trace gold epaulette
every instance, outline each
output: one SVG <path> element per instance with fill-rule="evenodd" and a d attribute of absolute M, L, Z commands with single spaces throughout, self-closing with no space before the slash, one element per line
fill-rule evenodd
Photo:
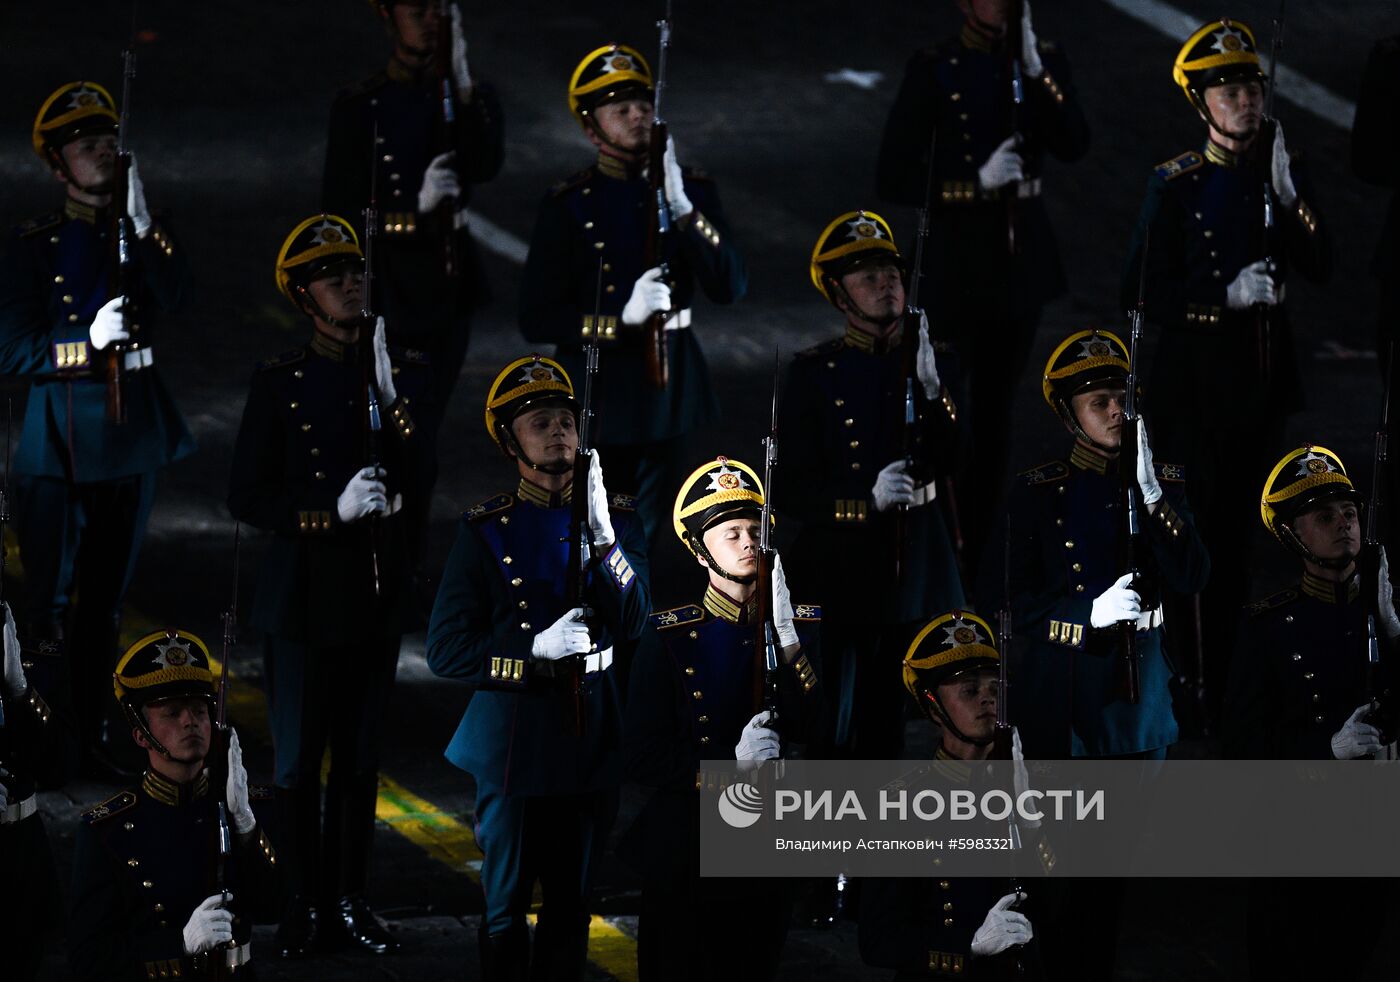
<path fill-rule="evenodd" d="M 1057 460 L 1045 463 L 1019 473 L 1018 477 L 1022 478 L 1028 486 L 1033 486 L 1050 483 L 1065 478 L 1069 472 L 1069 467 L 1065 462 Z"/>
<path fill-rule="evenodd" d="M 55 211 L 26 221 L 16 226 L 16 233 L 23 238 L 27 238 L 49 230 L 62 224 L 65 215 L 60 211 Z"/>
<path fill-rule="evenodd" d="M 549 189 L 549 194 L 556 197 L 587 184 L 593 176 L 595 170 L 590 166 L 557 183 Z"/>
<path fill-rule="evenodd" d="M 285 351 L 278 355 L 260 362 L 257 367 L 257 371 L 266 371 L 297 363 L 305 359 L 306 355 L 305 345 Z"/>
<path fill-rule="evenodd" d="M 702 607 L 692 604 L 654 612 L 650 616 L 651 623 L 657 630 L 664 630 L 698 622 L 704 620 L 704 611 Z"/>
<path fill-rule="evenodd" d="M 817 605 L 798 604 L 793 607 L 794 621 L 820 621 L 821 617 L 821 607 Z"/>
<path fill-rule="evenodd" d="M 1205 163 L 1203 155 L 1195 151 L 1188 151 L 1158 165 L 1154 168 L 1156 175 L 1164 180 L 1169 181 L 1199 168 Z"/>
<path fill-rule="evenodd" d="M 500 493 L 470 507 L 462 512 L 462 517 L 468 520 L 475 521 L 485 517 L 511 508 L 516 502 L 515 497 L 508 493 Z"/>
<path fill-rule="evenodd" d="M 118 793 L 92 808 L 85 811 L 82 816 L 84 821 L 90 825 L 99 823 L 128 810 L 136 805 L 137 797 L 133 791 L 127 790 Z"/>

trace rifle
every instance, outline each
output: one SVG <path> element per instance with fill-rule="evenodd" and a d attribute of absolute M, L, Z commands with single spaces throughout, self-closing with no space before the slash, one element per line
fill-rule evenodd
<path fill-rule="evenodd" d="M 1380 520 L 1384 505 L 1383 496 L 1388 457 L 1389 420 L 1394 368 L 1395 343 L 1388 342 L 1381 413 L 1375 436 L 1371 493 L 1365 521 L 1364 541 L 1360 563 L 1362 592 L 1367 606 L 1366 635 L 1367 670 L 1367 694 L 1373 708 L 1365 720 L 1382 731 L 1382 744 L 1389 744 L 1393 738 L 1395 721 L 1393 707 L 1389 706 L 1387 680 L 1382 674 L 1379 607 L 1379 591 L 1382 586 L 1380 575 Z"/>
<path fill-rule="evenodd" d="M 777 635 L 772 604 L 774 551 L 770 537 L 770 527 L 772 523 L 773 475 L 778 453 L 777 416 L 780 362 L 775 348 L 775 366 L 770 417 L 770 432 L 762 441 L 764 449 L 764 501 L 760 515 L 760 541 L 757 560 L 756 595 L 756 652 L 761 652 L 762 662 L 756 658 L 754 666 L 755 704 L 758 710 L 767 710 L 773 714 L 774 722 L 770 722 L 770 727 L 775 725 L 777 712 L 778 678 L 781 646 Z"/>
<path fill-rule="evenodd" d="M 127 310 L 133 290 L 135 228 L 127 209 L 132 154 L 128 145 L 129 111 L 132 81 L 135 75 L 135 52 L 129 46 L 123 53 L 123 75 L 122 98 L 118 123 L 118 139 L 114 175 L 111 208 L 113 226 L 111 236 L 113 281 L 111 295 L 123 298 L 122 315 L 124 325 L 130 320 Z M 112 342 L 106 352 L 106 417 L 116 425 L 126 422 L 126 408 L 123 396 L 123 374 L 125 354 L 131 345 Z"/>
<path fill-rule="evenodd" d="M 1010 118 L 1011 132 L 1019 146 L 1022 142 L 1022 120 L 1025 97 L 1023 64 L 1024 58 L 1022 25 L 1024 16 L 1024 0 L 1017 0 L 1008 19 L 1007 30 L 1007 47 L 1011 88 Z M 1009 254 L 1015 255 L 1018 251 L 1016 204 L 1018 187 L 1012 185 L 1002 189 L 1006 209 L 1007 223 L 1007 241 Z"/>
<path fill-rule="evenodd" d="M 1013 730 L 1009 720 L 1009 660 L 1013 637 L 1010 578 L 1011 560 L 1011 515 L 1007 514 L 1005 524 L 1003 582 L 1004 594 L 1003 603 L 996 616 L 998 639 L 998 689 L 996 718 L 991 759 L 1013 761 Z M 1014 807 L 1008 817 L 1008 838 L 1011 850 L 1021 850 L 1022 843 L 1019 825 Z M 1022 891 L 1021 881 L 1013 870 L 1008 882 L 1008 892 L 1019 895 Z M 1018 955 L 1015 960 L 1017 974 L 1025 970 Z M 1019 901 L 1012 904 L 1012 909 L 1019 909 L 1020 905 Z M 1014 768 L 1013 764 L 1012 790 L 1014 795 Z M 1018 944 L 1015 949 L 1019 951 L 1023 946 Z"/>
<path fill-rule="evenodd" d="M 603 261 L 601 255 L 598 260 L 595 284 L 595 301 L 591 329 L 585 333 L 584 353 L 583 396 L 579 409 L 578 440 L 572 485 L 566 594 L 568 606 L 587 608 L 587 576 L 584 568 L 594 546 L 592 528 L 587 518 L 590 472 L 592 460 L 591 433 L 594 414 L 593 405 L 593 388 L 598 369 L 599 346 L 598 337 L 600 324 L 603 282 Z M 583 682 L 585 654 L 571 658 L 571 684 L 577 736 L 584 733 Z"/>
<path fill-rule="evenodd" d="M 226 698 L 229 664 L 236 641 L 240 564 L 240 524 L 235 522 L 233 575 L 230 605 L 221 616 L 223 627 L 221 661 L 216 693 L 215 713 L 206 768 L 210 789 L 216 804 L 216 820 L 213 830 L 215 845 L 212 873 L 213 891 L 222 894 L 227 902 L 227 865 L 233 849 L 232 830 L 228 811 L 227 790 L 230 731 L 226 715 Z M 228 977 L 221 950 L 234 946 L 231 941 L 219 946 L 205 961 L 209 978 L 220 979 Z"/>
<path fill-rule="evenodd" d="M 369 202 L 362 212 L 364 225 L 361 326 L 360 333 L 362 383 L 366 393 L 365 441 L 369 466 L 374 469 L 376 476 L 380 473 L 379 441 L 382 424 L 374 367 L 373 337 L 376 325 L 373 303 L 373 268 L 372 264 L 373 246 L 377 231 L 377 169 L 378 125 L 376 120 L 372 130 L 370 165 L 371 180 Z M 370 517 L 370 547 L 374 590 L 376 598 L 381 595 L 381 584 L 378 543 L 379 519 L 377 514 Z"/>
<path fill-rule="evenodd" d="M 1121 488 L 1120 504 L 1123 516 L 1120 532 L 1120 553 L 1124 570 L 1133 574 L 1133 583 L 1140 595 L 1146 596 L 1137 554 L 1141 536 L 1140 517 L 1137 506 L 1137 463 L 1139 450 L 1137 434 L 1138 419 L 1137 392 L 1139 373 L 1138 357 L 1144 319 L 1147 264 L 1150 242 L 1150 230 L 1144 238 L 1137 302 L 1131 316 L 1131 328 L 1129 348 L 1129 369 L 1124 399 L 1119 460 Z M 1136 705 L 1140 700 L 1140 671 L 1136 620 L 1120 622 L 1119 627 L 1127 702 Z"/>
<path fill-rule="evenodd" d="M 1271 163 L 1265 161 L 1262 194 L 1263 207 L 1262 236 L 1264 259 L 1271 277 L 1277 272 L 1276 251 L 1275 191 L 1272 185 Z M 1276 90 L 1278 57 L 1282 47 L 1285 4 L 1286 0 L 1280 0 L 1279 11 L 1273 22 L 1274 35 L 1271 45 L 1269 75 L 1264 114 L 1267 131 L 1272 137 L 1268 145 L 1272 152 L 1272 139 L 1277 139 L 1277 122 L 1274 112 Z M 1267 385 L 1270 378 L 1272 320 L 1272 308 L 1266 303 L 1255 303 L 1254 308 L 1255 315 L 1258 370 L 1261 381 Z"/>
<path fill-rule="evenodd" d="M 648 151 L 648 219 L 644 251 L 644 266 L 648 269 L 660 266 L 663 280 L 670 277 L 668 258 L 672 233 L 672 218 L 665 190 L 665 173 L 664 158 L 668 141 L 668 127 L 663 114 L 663 98 L 666 85 L 667 57 L 671 39 L 671 0 L 667 0 L 664 19 L 657 22 L 660 40 L 654 88 L 654 114 Z M 648 379 L 655 388 L 663 390 L 668 386 L 669 371 L 665 324 L 669 311 L 657 311 L 650 316 L 644 326 L 644 356 Z"/>
<path fill-rule="evenodd" d="M 436 121 L 436 145 L 452 152 L 457 147 L 456 88 L 451 69 L 451 50 L 453 41 L 451 13 L 448 0 L 438 0 L 439 27 L 433 65 L 437 83 L 440 112 Z M 455 276 L 458 268 L 457 244 L 455 235 L 458 200 L 457 196 L 449 196 L 438 205 L 436 212 L 443 239 L 443 274 L 450 279 Z"/>

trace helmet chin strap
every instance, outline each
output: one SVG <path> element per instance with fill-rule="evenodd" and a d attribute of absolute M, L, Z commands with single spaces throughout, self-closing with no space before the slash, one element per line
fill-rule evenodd
<path fill-rule="evenodd" d="M 628 162 L 636 163 L 642 159 L 642 152 L 629 149 L 617 143 L 607 136 L 597 122 L 594 111 L 590 111 L 584 118 L 589 129 L 602 143 L 616 151 Z"/>
<path fill-rule="evenodd" d="M 57 167 L 71 185 L 84 194 L 97 195 L 110 194 L 114 191 L 113 183 L 111 179 L 90 185 L 83 185 L 76 178 L 63 155 L 61 150 L 50 147 L 48 151 L 51 164 Z"/>
<path fill-rule="evenodd" d="M 1111 457 L 1116 457 L 1120 452 L 1121 447 L 1108 447 L 1092 439 L 1082 427 L 1072 409 L 1064 399 L 1059 400 L 1061 418 L 1069 425 L 1074 436 L 1081 442 L 1094 449 Z"/>
<path fill-rule="evenodd" d="M 695 549 L 696 553 L 704 560 L 709 569 L 729 581 L 743 585 L 753 583 L 757 577 L 757 573 L 740 576 L 729 573 L 717 562 L 704 544 L 701 536 L 696 536 L 687 531 L 686 538 Z"/>
<path fill-rule="evenodd" d="M 1256 129 L 1248 132 L 1233 132 L 1227 129 L 1220 123 L 1216 119 L 1201 93 L 1196 96 L 1198 109 L 1210 128 L 1212 130 L 1232 140 L 1247 143 L 1259 135 L 1260 130 Z"/>
<path fill-rule="evenodd" d="M 866 322 L 886 329 L 898 322 L 903 315 L 902 311 L 887 318 L 879 318 L 866 312 L 834 278 L 828 277 L 837 295 L 843 298 L 848 308 L 846 312 L 849 316 L 853 314 L 857 317 Z"/>
<path fill-rule="evenodd" d="M 509 426 L 498 423 L 507 446 L 516 458 L 525 463 L 530 469 L 554 476 L 558 476 L 572 471 L 573 467 L 571 463 L 564 462 L 543 465 L 535 463 L 526 453 Z"/>
<path fill-rule="evenodd" d="M 1286 545 L 1298 554 L 1306 561 L 1324 569 L 1338 571 L 1345 569 L 1357 560 L 1356 556 L 1327 559 L 1320 558 L 1311 552 L 1288 523 L 1279 522 L 1277 527 L 1281 529 L 1281 537 Z"/>
<path fill-rule="evenodd" d="M 330 326 L 341 328 L 357 328 L 365 326 L 365 319 L 362 314 L 358 313 L 351 318 L 340 319 L 330 316 L 304 286 L 298 285 L 296 289 L 298 296 L 302 299 L 311 315 L 322 320 Z"/>
<path fill-rule="evenodd" d="M 993 738 L 973 738 L 962 732 L 953 722 L 936 693 L 925 688 L 924 694 L 927 701 L 932 704 L 937 721 L 963 742 L 980 747 L 989 745 L 993 742 Z"/>

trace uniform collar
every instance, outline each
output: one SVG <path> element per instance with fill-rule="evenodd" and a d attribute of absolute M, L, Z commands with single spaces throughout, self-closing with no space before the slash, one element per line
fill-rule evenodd
<path fill-rule="evenodd" d="M 93 206 L 82 203 L 70 197 L 65 199 L 64 213 L 67 218 L 80 220 L 90 224 L 96 224 L 99 217 L 99 210 Z"/>
<path fill-rule="evenodd" d="M 313 328 L 313 332 L 310 347 L 316 353 L 332 361 L 339 363 L 352 362 L 356 361 L 358 345 L 354 344 L 345 344 L 329 337 L 320 331 Z"/>
<path fill-rule="evenodd" d="M 972 764 L 948 753 L 941 744 L 935 749 L 934 760 L 930 770 L 946 779 L 956 783 L 965 784 L 969 782 L 972 770 Z"/>
<path fill-rule="evenodd" d="M 519 482 L 516 495 L 522 500 L 541 508 L 551 509 L 563 507 L 572 502 L 572 483 L 566 486 L 559 492 L 551 492 L 537 485 L 522 477 Z"/>
<path fill-rule="evenodd" d="M 206 797 L 209 791 L 209 781 L 206 773 L 202 772 L 194 781 L 187 784 L 178 784 L 154 770 L 147 770 L 143 776 L 141 784 L 142 790 L 151 798 L 159 803 L 173 807 L 186 804 Z"/>
<path fill-rule="evenodd" d="M 717 589 L 713 584 L 709 584 L 702 601 L 704 608 L 715 617 L 733 624 L 742 624 L 751 623 L 756 613 L 756 596 L 742 606 Z"/>
<path fill-rule="evenodd" d="M 1204 157 L 1210 162 L 1227 169 L 1236 169 L 1242 164 L 1241 156 L 1235 152 L 1221 146 L 1212 140 L 1207 139 L 1204 150 Z"/>
<path fill-rule="evenodd" d="M 1117 458 L 1109 458 L 1086 447 L 1077 439 L 1073 446 L 1070 457 L 1070 463 L 1081 470 L 1092 472 L 1100 475 L 1117 474 Z"/>
<path fill-rule="evenodd" d="M 405 64 L 396 57 L 390 56 L 385 71 L 386 76 L 392 81 L 412 85 L 420 84 L 428 77 L 432 63 L 420 69 L 415 69 Z"/>
<path fill-rule="evenodd" d="M 628 161 L 600 150 L 596 166 L 597 171 L 602 175 L 613 179 L 625 181 L 640 177 L 644 163 L 643 159 Z"/>
<path fill-rule="evenodd" d="M 882 337 L 877 337 L 855 327 L 848 322 L 844 339 L 845 345 L 869 354 L 884 354 L 896 347 L 899 343 L 902 331 L 896 330 Z"/>
<path fill-rule="evenodd" d="M 989 53 L 1001 49 L 1004 45 L 1004 38 L 993 38 L 979 30 L 972 24 L 965 20 L 960 31 L 959 40 L 964 48 L 983 53 Z"/>
<path fill-rule="evenodd" d="M 1338 583 L 1320 578 L 1305 569 L 1300 587 L 1302 592 L 1322 602 L 1341 605 L 1349 604 L 1357 598 L 1360 592 L 1360 581 L 1359 574 L 1355 573 L 1344 582 Z"/>

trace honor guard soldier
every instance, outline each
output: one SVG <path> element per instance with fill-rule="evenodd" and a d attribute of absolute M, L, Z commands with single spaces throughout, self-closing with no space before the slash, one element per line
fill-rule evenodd
<path fill-rule="evenodd" d="M 581 979 L 589 931 L 588 892 L 592 870 L 608 834 L 620 779 L 620 666 L 614 656 L 641 636 L 650 608 L 645 551 L 631 496 L 606 493 L 599 454 L 593 452 L 587 488 L 574 488 L 579 408 L 568 373 L 552 359 L 532 355 L 513 360 L 498 374 L 486 397 L 485 427 L 519 474 L 517 490 L 492 496 L 464 512 L 434 606 L 427 641 L 427 662 L 437 676 L 468 682 L 474 694 L 444 756 L 476 779 L 477 840 L 484 854 L 480 878 L 487 902 L 480 938 L 484 980 L 534 978 Z M 544 893 L 531 951 L 527 914 L 537 878 Z M 575 512 L 574 494 L 588 495 Z M 581 542 L 571 546 L 576 521 Z"/>
<path fill-rule="evenodd" d="M 85 813 L 76 837 L 68 935 L 71 968 L 78 980 L 253 979 L 250 940 L 254 923 L 276 919 L 280 869 L 277 856 L 253 809 L 268 797 L 259 789 L 250 789 L 236 732 L 229 731 L 226 779 L 219 781 L 210 753 L 216 693 L 207 646 L 197 636 L 172 628 L 140 638 L 121 658 L 113 678 L 117 698 L 132 728 L 132 737 L 150 762 L 139 786 L 123 791 Z M 230 837 L 228 855 L 222 855 L 218 845 L 225 834 Z"/>
<path fill-rule="evenodd" d="M 12 894 L 11 911 L 0 920 L 0 950 L 8 976 L 23 982 L 37 977 L 43 957 L 45 936 L 60 915 L 60 900 L 52 854 L 38 805 L 37 778 L 49 749 L 46 732 L 51 711 L 26 676 L 17 629 L 8 605 L 4 605 L 3 677 L 0 681 L 0 855 L 3 859 L 6 881 L 22 889 Z"/>
<path fill-rule="evenodd" d="M 277 934 L 280 953 L 289 958 L 348 942 L 375 953 L 394 951 L 398 944 L 377 920 L 364 899 L 374 828 L 380 729 L 387 712 L 409 598 L 407 547 L 402 508 L 424 447 L 406 397 L 397 393 L 398 380 L 422 368 L 405 362 L 399 375 L 388 351 L 382 317 L 366 345 L 360 297 L 363 260 L 352 226 L 334 215 L 317 215 L 298 224 L 279 251 L 274 275 L 280 292 L 310 321 L 311 341 L 264 362 L 255 370 L 234 451 L 228 506 L 235 519 L 273 534 L 259 577 L 251 623 L 264 633 L 264 658 L 275 755 L 275 782 L 293 897 Z M 321 761 L 328 743 L 332 754 L 322 815 Z"/>
<path fill-rule="evenodd" d="M 745 952 L 747 979 L 771 978 L 777 968 L 792 912 L 792 890 L 786 881 L 765 881 L 763 912 L 738 915 L 756 888 L 755 881 L 699 877 L 698 791 L 706 779 L 700 765 L 703 759 L 772 760 L 782 756 L 784 743 L 804 742 L 817 715 L 817 651 L 820 608 L 792 603 L 780 559 L 773 556 L 771 612 L 782 655 L 771 687 L 758 637 L 759 552 L 764 490 L 759 474 L 741 461 L 720 457 L 697 468 L 678 490 L 672 524 L 679 539 L 709 575 L 702 602 L 655 613 L 630 673 L 625 738 L 628 778 L 652 789 L 637 824 L 644 881 L 638 936 L 638 973 L 642 980 L 707 979 L 722 976 L 735 951 Z M 710 939 L 722 936 L 728 941 L 716 947 Z"/>
<path fill-rule="evenodd" d="M 187 275 L 183 251 L 148 208 L 134 159 L 127 174 L 125 201 L 112 201 L 117 181 L 117 109 L 106 89 L 88 80 L 61 85 L 41 106 L 32 129 L 33 148 L 67 192 L 63 208 L 20 225 L 8 238 L 0 264 L 0 372 L 30 379 L 29 397 L 14 459 L 16 530 L 24 559 L 30 609 L 28 630 L 47 640 L 63 639 L 70 606 L 74 608 L 66 646 L 76 737 L 107 774 L 115 756 L 133 756 L 115 720 L 106 720 L 106 688 L 117 653 L 118 623 L 153 501 L 157 470 L 194 452 L 195 444 L 157 370 L 148 341 L 160 313 L 173 309 L 183 294 Z M 118 275 L 116 223 L 125 219 L 130 240 L 126 273 Z M 120 415 L 113 415 L 107 402 L 119 377 Z M 62 720 L 68 703 L 67 693 L 52 692 Z M 114 296 L 113 284 L 125 281 L 128 297 Z"/>
<path fill-rule="evenodd" d="M 1044 304 L 1064 295 L 1067 287 L 1058 247 L 1041 196 L 1046 155 L 1069 163 L 1087 154 L 1090 132 L 1077 100 L 1067 57 L 1059 45 L 1036 38 L 1029 4 L 1015 0 L 957 0 L 966 20 L 959 36 L 913 54 L 885 127 L 878 160 L 877 185 L 881 199 L 929 209 L 929 234 L 923 268 L 931 320 L 938 340 L 954 343 L 966 369 L 953 394 L 970 422 L 972 452 L 958 482 L 969 566 L 976 567 L 984 542 L 1000 539 L 995 522 L 1002 509 L 987 488 L 1004 488 L 1009 472 L 1011 411 Z M 957 605 L 949 600 L 920 614 Z"/>
<path fill-rule="evenodd" d="M 1010 600 L 1017 634 L 1031 640 L 1016 674 L 1018 688 L 1036 696 L 1021 703 L 1019 727 L 1032 758 L 1113 757 L 1163 758 L 1178 734 L 1168 686 L 1173 672 L 1164 643 L 1159 595 L 1162 588 L 1189 594 L 1205 584 L 1211 563 L 1192 522 L 1181 466 L 1154 463 L 1145 425 L 1139 420 L 1133 494 L 1141 528 L 1136 577 L 1122 569 L 1122 542 L 1124 477 L 1119 470 L 1129 353 L 1120 338 L 1110 332 L 1085 330 L 1072 334 L 1056 347 L 1045 367 L 1042 395 L 1075 439 L 1067 459 L 1052 460 L 1019 474 L 1010 493 Z M 1134 622 L 1139 697 L 1134 704 L 1127 695 L 1123 626 Z M 984 593 L 994 597 L 999 591 L 989 584 Z"/>
<path fill-rule="evenodd" d="M 602 351 L 598 380 L 597 440 L 619 485 L 635 488 L 646 538 L 654 549 L 663 533 L 670 490 L 682 481 L 686 435 L 717 418 L 717 406 L 703 352 L 692 328 L 692 304 L 698 287 L 712 302 L 726 304 L 742 299 L 747 285 L 747 269 L 729 230 L 714 182 L 696 171 L 679 166 L 673 145 L 665 152 L 664 193 L 673 227 L 661 255 L 648 259 L 646 247 L 648 214 L 657 207 L 645 174 L 655 98 L 651 68 L 637 50 L 613 43 L 593 50 L 576 66 L 568 87 L 568 105 L 599 154 L 597 162 L 550 189 L 540 206 L 521 285 L 520 324 L 527 341 L 556 344 L 559 362 L 578 376 L 584 363 L 583 346 L 595 332 L 593 321 L 601 260 L 601 318 L 595 333 Z M 659 387 L 647 368 L 646 335 L 653 315 L 665 315 L 661 334 L 669 380 Z"/>
<path fill-rule="evenodd" d="M 859 942 L 861 956 L 867 965 L 896 970 L 895 979 L 937 978 L 1042 979 L 1035 930 L 1023 907 L 1028 894 L 1009 889 L 1010 879 L 960 877 L 943 879 L 871 879 L 861 882 Z M 905 688 L 942 735 L 928 769 L 932 780 L 968 785 L 981 780 L 968 764 L 992 757 L 999 693 L 999 656 L 993 631 L 983 619 L 967 611 L 951 611 L 934 618 L 917 634 L 902 664 Z M 1053 852 L 1041 840 L 1032 844 L 1033 829 L 1023 822 L 1022 849 L 1032 849 L 1047 873 L 1054 863 Z M 1018 796 L 1030 787 L 1018 736 L 1013 729 L 1014 792 Z M 1006 836 L 1005 826 L 987 834 Z"/>
<path fill-rule="evenodd" d="M 799 354 L 788 368 L 778 429 L 787 445 L 803 448 L 787 465 L 793 475 L 782 508 L 803 525 L 791 554 L 802 588 L 824 598 L 823 655 L 831 705 L 824 740 L 860 758 L 896 758 L 903 743 L 904 696 L 897 669 L 910 639 L 930 612 L 963 604 L 964 592 L 943 515 L 936 503 L 936 476 L 950 475 L 957 450 L 957 413 L 939 371 L 952 365 L 938 362 L 925 325 L 921 326 L 912 367 L 902 353 L 907 327 L 903 261 L 887 222 L 874 212 L 858 211 L 840 215 L 825 228 L 813 249 L 809 271 L 814 286 L 846 319 L 844 335 Z M 912 406 L 914 423 L 905 422 Z"/>
<path fill-rule="evenodd" d="M 1174 64 L 1174 78 L 1208 129 L 1205 146 L 1165 161 L 1151 175 L 1123 281 L 1124 310 L 1135 306 L 1141 278 L 1145 279 L 1145 317 L 1162 332 L 1149 385 L 1159 427 L 1158 446 L 1200 480 L 1192 500 L 1216 570 L 1200 600 L 1208 703 L 1218 709 L 1239 608 L 1249 594 L 1252 493 L 1272 464 L 1269 448 L 1279 445 L 1286 416 L 1303 405 L 1303 388 L 1284 304 L 1284 281 L 1291 269 L 1319 283 L 1331 274 L 1331 244 L 1299 164 L 1291 160 L 1278 122 L 1263 118 L 1266 85 L 1253 32 L 1239 20 L 1227 19 L 1204 24 L 1183 44 Z M 1223 427 L 1209 406 L 1237 405 L 1234 425 Z M 1183 636 L 1191 636 L 1189 607 L 1177 621 Z M 1275 228 L 1264 232 L 1266 195 Z"/>
<path fill-rule="evenodd" d="M 378 219 L 373 254 L 375 311 L 385 316 L 392 357 L 414 365 L 413 378 L 400 378 L 400 391 L 413 401 L 425 443 L 432 448 L 467 351 L 473 313 L 490 299 L 489 278 L 465 217 L 473 186 L 494 179 L 504 158 L 503 116 L 493 86 L 470 73 L 459 8 L 442 0 L 370 0 L 394 46 L 385 70 L 339 94 L 331 110 L 321 203 L 327 212 L 347 216 L 357 227 L 374 191 Z M 437 468 L 436 450 L 424 454 L 405 503 L 415 564 L 421 561 Z"/>
<path fill-rule="evenodd" d="M 1245 607 L 1222 722 L 1225 757 L 1247 759 L 1364 760 L 1383 755 L 1396 736 L 1396 706 L 1390 690 L 1400 629 L 1384 550 L 1379 553 L 1379 574 L 1371 584 L 1361 577 L 1363 502 L 1338 455 L 1319 445 L 1304 445 L 1287 453 L 1270 472 L 1259 500 L 1264 527 L 1302 562 L 1302 578 L 1296 585 Z M 1343 980 L 1361 979 L 1376 941 L 1376 931 L 1356 928 L 1358 911 L 1383 919 L 1389 890 L 1385 880 L 1270 879 L 1251 882 L 1246 930 L 1252 978 L 1328 977 Z M 1348 943 L 1323 946 L 1297 945 L 1295 939 L 1323 931 Z M 1367 616 L 1374 613 L 1379 665 L 1370 670 Z"/>

